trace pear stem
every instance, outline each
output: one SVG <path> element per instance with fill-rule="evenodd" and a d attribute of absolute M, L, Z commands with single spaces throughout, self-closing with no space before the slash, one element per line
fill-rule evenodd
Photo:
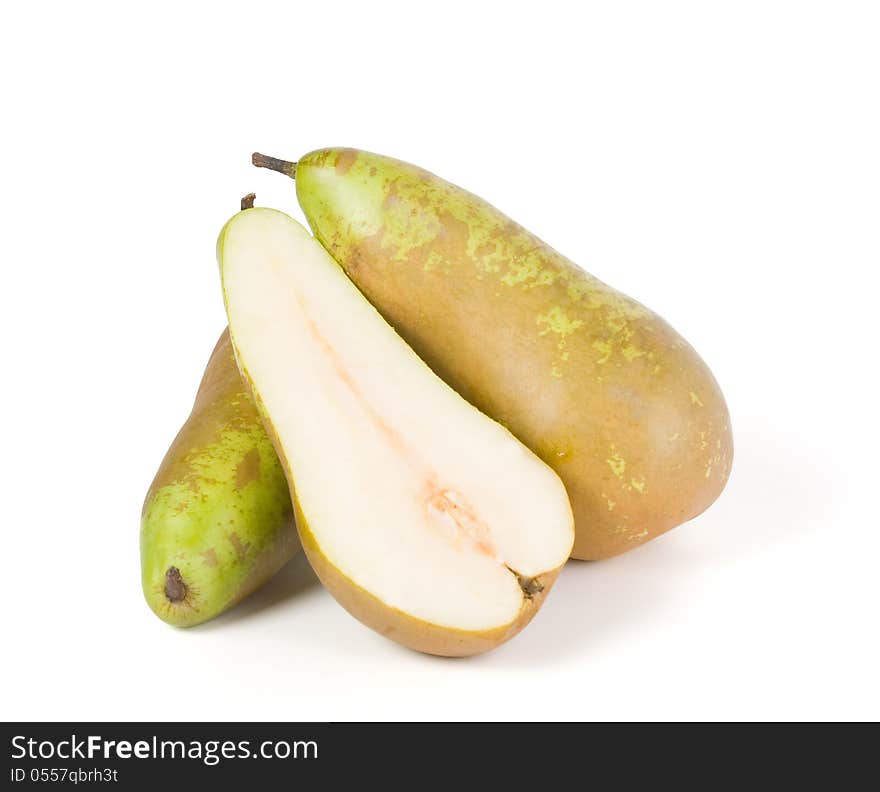
<path fill-rule="evenodd" d="M 240 205 L 242 211 L 253 208 L 256 197 L 255 193 L 252 192 L 242 197 Z"/>
<path fill-rule="evenodd" d="M 291 178 L 295 178 L 297 162 L 287 161 L 255 152 L 252 156 L 252 164 L 257 167 L 265 168 L 285 174 Z"/>

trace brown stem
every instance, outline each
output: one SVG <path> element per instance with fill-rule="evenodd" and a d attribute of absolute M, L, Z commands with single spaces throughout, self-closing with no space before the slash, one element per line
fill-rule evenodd
<path fill-rule="evenodd" d="M 242 211 L 253 208 L 255 199 L 256 197 L 255 193 L 252 192 L 242 197 L 240 206 Z"/>
<path fill-rule="evenodd" d="M 284 160 L 254 152 L 252 156 L 252 164 L 258 167 L 270 169 L 285 174 L 291 178 L 295 178 L 296 169 L 297 163 Z"/>

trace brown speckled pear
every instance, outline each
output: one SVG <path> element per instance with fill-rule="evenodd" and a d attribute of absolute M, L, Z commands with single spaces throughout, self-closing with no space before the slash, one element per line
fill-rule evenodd
<path fill-rule="evenodd" d="M 291 501 L 284 474 L 249 391 L 239 375 L 227 329 L 219 339 L 205 371 L 192 411 L 166 454 L 147 495 L 142 512 L 141 540 L 142 584 L 147 603 L 161 619 L 176 626 L 193 626 L 224 612 L 271 578 L 299 549 Z"/>
<path fill-rule="evenodd" d="M 218 254 L 231 336 L 242 377 L 249 385 L 287 475 L 296 509 L 296 523 L 308 558 L 323 584 L 352 615 L 379 633 L 410 648 L 437 655 L 462 656 L 489 650 L 517 634 L 538 610 L 570 552 L 574 536 L 571 508 L 560 477 L 505 429 L 466 402 L 427 367 L 362 296 L 332 258 L 305 229 L 286 215 L 269 209 L 248 209 L 229 220 L 219 237 Z"/>
<path fill-rule="evenodd" d="M 476 407 L 505 426 L 558 473 L 566 485 L 575 514 L 576 534 L 573 557 L 599 560 L 629 550 L 698 515 L 718 497 L 728 479 L 733 453 L 730 418 L 718 384 L 698 354 L 668 323 L 642 305 L 591 276 L 483 200 L 419 168 L 386 157 L 351 149 L 322 149 L 292 164 L 255 154 L 254 163 L 295 176 L 298 199 L 316 236 L 370 301 L 434 371 Z"/>

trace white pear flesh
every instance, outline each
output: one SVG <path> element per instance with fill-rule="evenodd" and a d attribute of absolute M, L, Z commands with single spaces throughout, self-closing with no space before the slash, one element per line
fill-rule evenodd
<path fill-rule="evenodd" d="M 373 308 L 319 243 L 302 226 L 281 212 L 261 208 L 244 210 L 226 224 L 217 246 L 231 335 L 239 366 L 252 389 L 289 478 L 304 546 L 320 578 L 345 607 L 370 626 L 412 648 L 439 654 L 459 655 L 484 651 L 512 636 L 532 616 L 573 546 L 573 517 L 567 494 L 558 476 L 502 426 L 482 414 L 437 377 Z"/>

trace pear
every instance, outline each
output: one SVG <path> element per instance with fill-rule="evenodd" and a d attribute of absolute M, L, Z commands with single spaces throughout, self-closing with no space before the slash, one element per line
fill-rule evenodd
<path fill-rule="evenodd" d="M 192 626 L 226 611 L 274 575 L 299 548 L 286 478 L 251 397 L 237 370 L 227 329 L 219 339 L 205 371 L 192 412 L 166 454 L 147 495 L 142 514 L 141 549 L 143 592 L 150 607 L 162 620 L 177 626 Z"/>
<path fill-rule="evenodd" d="M 323 584 L 350 613 L 376 631 L 408 647 L 432 654 L 455 656 L 487 651 L 516 634 L 536 613 L 569 554 L 574 536 L 571 508 L 559 477 L 501 426 L 478 411 L 438 378 L 389 326 L 306 229 L 281 212 L 260 208 L 243 211 L 226 223 L 218 242 L 218 257 L 231 336 L 240 371 L 250 386 L 289 480 L 300 539 L 309 560 Z"/>
<path fill-rule="evenodd" d="M 600 559 L 627 551 L 700 514 L 720 495 L 730 473 L 733 450 L 729 414 L 719 386 L 695 350 L 666 322 L 644 306 L 594 278 L 481 199 L 415 166 L 363 151 L 337 148 L 315 151 L 292 163 L 256 154 L 254 164 L 295 176 L 297 197 L 315 235 L 363 293 L 427 364 L 463 397 L 506 427 L 560 475 L 570 496 L 576 522 L 575 558 Z"/>

